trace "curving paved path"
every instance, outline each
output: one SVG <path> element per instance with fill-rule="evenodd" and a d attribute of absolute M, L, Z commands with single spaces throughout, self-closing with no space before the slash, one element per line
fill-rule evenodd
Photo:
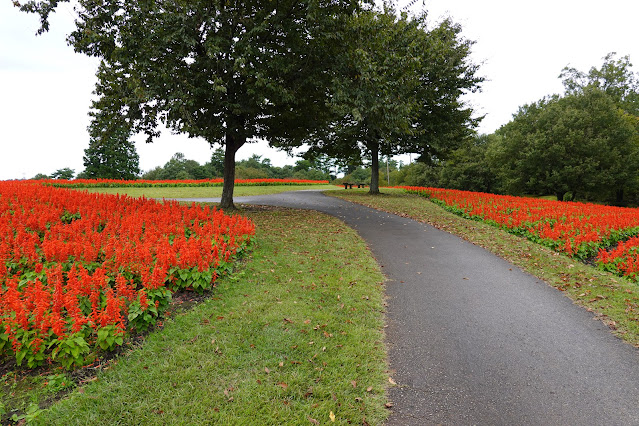
<path fill-rule="evenodd" d="M 558 291 L 481 248 L 425 224 L 323 195 L 315 191 L 300 191 L 264 196 L 235 198 L 235 203 L 262 204 L 319 210 L 337 217 L 356 230 L 366 241 L 387 277 L 388 315 L 387 337 L 392 375 L 398 385 L 389 390 L 389 398 L 394 404 L 388 425 L 639 425 L 639 353 L 635 348 L 614 337 L 603 323 L 593 320 L 593 315 L 575 305 Z M 218 201 L 213 199 L 191 199 L 195 201 Z"/>

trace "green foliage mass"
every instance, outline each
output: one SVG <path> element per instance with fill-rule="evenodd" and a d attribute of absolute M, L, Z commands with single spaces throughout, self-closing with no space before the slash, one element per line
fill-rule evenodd
<path fill-rule="evenodd" d="M 631 69 L 632 65 L 627 56 L 618 60 L 614 54 L 608 54 L 600 68 L 592 67 L 588 73 L 566 67 L 560 75 L 565 88 L 565 94 L 549 96 L 520 108 L 511 121 L 492 134 L 468 138 L 443 161 L 412 165 L 402 171 L 402 179 L 405 185 L 434 186 L 458 189 L 519 195 L 552 195 L 560 199 L 582 200 L 612 203 L 622 205 L 639 203 L 639 184 L 636 174 L 639 164 L 639 80 Z"/>
<path fill-rule="evenodd" d="M 59 179 L 70 180 L 74 178 L 75 172 L 74 170 L 67 167 L 67 168 L 58 169 L 50 175 L 52 179 Z"/>
<path fill-rule="evenodd" d="M 322 125 L 326 116 L 326 88 L 335 59 L 341 56 L 345 21 L 359 6 L 358 2 L 349 0 L 286 0 L 275 2 L 252 0 L 231 3 L 225 2 L 165 0 L 133 2 L 79 0 L 76 9 L 76 28 L 67 39 L 76 51 L 101 59 L 95 93 L 99 97 L 94 106 L 97 116 L 116 119 L 118 127 L 130 132 L 144 132 L 150 141 L 159 134 L 157 127 L 160 122 L 175 132 L 203 138 L 212 145 L 225 146 L 223 208 L 232 208 L 236 152 L 248 141 L 258 138 L 283 146 L 299 145 L 310 129 Z M 42 23 L 41 31 L 48 31 L 50 15 L 64 0 L 26 1 L 21 10 L 40 14 Z"/>
<path fill-rule="evenodd" d="M 139 157 L 135 149 L 134 143 L 128 140 L 129 133 L 119 128 L 109 136 L 103 133 L 102 135 L 92 136 L 89 146 L 85 151 L 84 160 L 85 170 L 82 172 L 80 177 L 87 179 L 117 179 L 130 180 L 135 179 L 140 175 L 139 162 Z M 94 120 L 90 129 L 93 134 L 92 130 L 99 121 Z"/>
<path fill-rule="evenodd" d="M 461 147 L 452 153 L 445 167 L 442 167 L 440 172 L 437 177 L 440 185 L 449 188 L 460 189 L 483 192 L 494 192 L 498 190 L 498 181 L 494 165 L 494 162 L 490 156 L 492 152 L 492 147 L 501 142 L 497 135 L 481 135 L 471 138 Z"/>
<path fill-rule="evenodd" d="M 636 118 L 620 109 L 606 92 L 594 86 L 589 86 L 581 93 L 570 94 L 563 97 L 552 97 L 521 108 L 512 121 L 500 129 L 498 133 L 504 137 L 498 158 L 501 166 L 499 171 L 503 179 L 504 188 L 511 193 L 554 193 L 560 201 L 568 191 L 574 197 L 579 193 L 594 194 L 610 191 L 623 193 L 624 187 L 634 176 L 635 171 L 639 165 L 639 128 Z"/>
<path fill-rule="evenodd" d="M 371 193 L 379 192 L 379 156 L 411 152 L 420 154 L 425 161 L 445 157 L 447 152 L 477 124 L 477 120 L 472 118 L 472 110 L 459 99 L 463 93 L 477 90 L 484 79 L 476 76 L 477 68 L 468 59 L 472 42 L 460 38 L 461 28 L 447 19 L 432 29 L 427 28 L 425 11 L 417 16 L 399 15 L 387 5 L 383 11 L 365 10 L 353 15 L 348 27 L 349 36 L 346 42 L 347 51 L 335 70 L 330 88 L 332 113 L 331 124 L 310 134 L 308 142 L 312 152 L 322 152 L 341 159 L 350 164 L 361 164 L 364 159 L 370 160 L 371 172 Z"/>
<path fill-rule="evenodd" d="M 319 160 L 299 160 L 293 165 L 286 165 L 282 167 L 273 166 L 270 159 L 253 154 L 250 158 L 236 162 L 236 179 L 257 179 L 268 178 L 283 179 L 287 178 L 317 180 L 329 180 L 329 168 Z M 151 170 L 143 174 L 142 178 L 148 180 L 193 180 L 219 178 L 223 176 L 223 161 L 224 153 L 222 149 L 217 149 L 213 153 L 210 161 L 201 166 L 197 161 L 188 159 L 181 153 L 177 153 L 163 166 Z"/>
<path fill-rule="evenodd" d="M 565 67 L 560 75 L 567 94 L 579 94 L 584 92 L 588 88 L 595 87 L 605 92 L 613 101 L 617 106 L 626 112 L 635 116 L 639 116 L 639 79 L 632 70 L 632 64 L 628 55 L 617 59 L 615 52 L 611 52 L 604 57 L 604 61 L 601 68 L 592 67 L 588 73 L 583 72 L 571 67 Z"/>

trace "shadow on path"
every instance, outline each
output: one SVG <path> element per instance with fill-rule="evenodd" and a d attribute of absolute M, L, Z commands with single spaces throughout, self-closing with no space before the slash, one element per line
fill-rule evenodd
<path fill-rule="evenodd" d="M 639 359 L 637 350 L 612 335 L 604 324 L 556 290 L 498 257 L 457 237 L 419 222 L 326 196 L 317 191 L 300 191 L 264 196 L 235 198 L 235 202 L 241 204 L 259 204 L 318 210 L 337 217 L 356 230 L 367 242 L 387 278 L 388 316 L 387 338 L 392 376 L 398 385 L 389 389 L 389 398 L 394 404 L 388 425 L 473 424 L 502 425 L 639 425 Z M 217 201 L 213 199 L 192 199 L 191 201 Z"/>

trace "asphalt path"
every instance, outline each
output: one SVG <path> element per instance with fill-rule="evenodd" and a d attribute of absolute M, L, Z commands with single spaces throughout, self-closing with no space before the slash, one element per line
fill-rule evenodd
<path fill-rule="evenodd" d="M 318 210 L 337 217 L 353 228 L 364 238 L 387 278 L 386 291 L 388 298 L 386 331 L 392 377 L 397 384 L 389 389 L 389 398 L 394 404 L 388 425 L 639 425 L 639 351 L 611 334 L 607 327 L 590 313 L 574 304 L 560 292 L 502 259 L 457 237 L 422 223 L 323 195 L 317 191 L 299 191 L 265 196 L 234 198 L 237 204 L 259 204 Z M 192 201 L 220 201 L 213 199 L 192 199 Z"/>

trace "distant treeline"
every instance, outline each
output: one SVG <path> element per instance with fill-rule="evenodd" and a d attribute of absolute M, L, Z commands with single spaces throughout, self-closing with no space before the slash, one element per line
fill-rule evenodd
<path fill-rule="evenodd" d="M 236 179 L 264 179 L 268 178 L 283 179 L 289 178 L 315 180 L 330 180 L 329 167 L 319 161 L 299 160 L 293 165 L 286 165 L 282 167 L 273 166 L 270 159 L 254 155 L 248 159 L 236 162 Z M 220 148 L 213 152 L 211 160 L 202 165 L 194 160 L 186 159 L 182 153 L 177 153 L 163 166 L 159 166 L 142 174 L 140 178 L 148 180 L 192 180 L 219 178 L 223 177 L 224 165 L 224 152 Z"/>

